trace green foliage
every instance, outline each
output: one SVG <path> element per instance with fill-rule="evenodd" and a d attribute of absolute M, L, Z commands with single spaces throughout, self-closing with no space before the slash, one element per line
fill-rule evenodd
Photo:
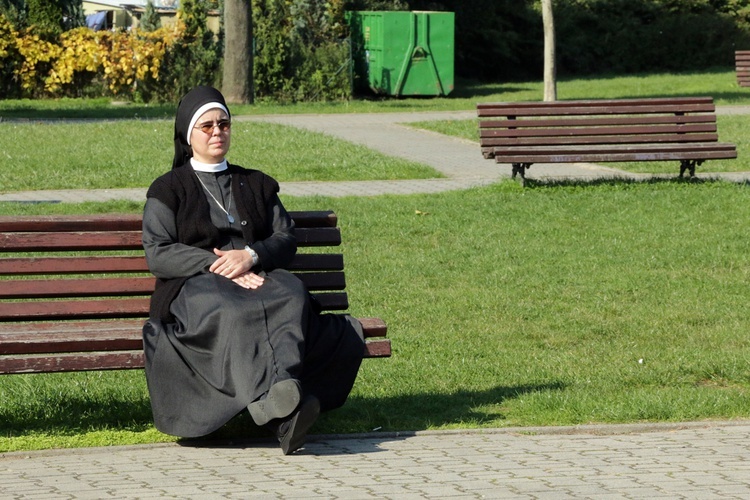
<path fill-rule="evenodd" d="M 731 65 L 735 48 L 750 47 L 750 0 L 554 0 L 558 63 L 558 75 L 583 75 L 599 73 L 625 73 L 637 71 L 680 71 L 710 68 L 719 65 Z M 470 2 L 459 0 L 409 0 L 409 10 L 433 9 L 456 12 L 456 72 L 464 77 L 501 81 L 541 77 L 542 69 L 543 39 L 540 0 L 477 0 Z"/>
<path fill-rule="evenodd" d="M 59 0 L 26 0 L 28 7 L 28 22 L 30 26 L 35 26 L 39 34 L 46 38 L 51 39 L 61 34 L 63 30 L 63 16 L 62 7 Z"/>
<path fill-rule="evenodd" d="M 160 17 L 156 11 L 153 1 L 149 0 L 146 5 L 144 13 L 140 20 L 139 28 L 144 31 L 149 32 L 154 31 L 161 27 L 161 22 Z"/>
<path fill-rule="evenodd" d="M 659 70 L 664 71 L 691 70 L 733 64 L 734 50 L 750 42 L 749 33 L 741 28 L 741 23 L 728 12 L 705 0 L 682 1 L 666 0 L 570 0 L 557 3 L 556 20 L 559 73 L 564 74 L 591 74 L 605 72 L 623 73 Z"/>
<path fill-rule="evenodd" d="M 85 18 L 83 10 L 82 0 L 61 0 L 62 4 L 63 22 L 63 31 L 74 29 L 80 27 L 85 26 Z"/>
<path fill-rule="evenodd" d="M 22 63 L 23 58 L 19 52 L 16 43 L 16 33 L 9 19 L 4 14 L 0 16 L 0 94 L 7 98 L 20 97 L 20 87 L 18 84 L 16 74 Z"/>
<path fill-rule="evenodd" d="M 27 26 L 27 11 L 26 0 L 0 0 L 0 17 L 4 17 L 11 25 L 14 29 L 19 29 Z"/>
<path fill-rule="evenodd" d="M 296 102 L 314 99 L 323 100 L 348 99 L 351 95 L 351 83 L 349 77 L 349 52 L 348 41 L 342 38 L 347 33 L 343 22 L 344 2 L 324 2 L 320 0 L 253 0 L 254 33 L 256 41 L 254 65 L 255 95 L 260 99 L 271 98 L 285 102 Z"/>
<path fill-rule="evenodd" d="M 141 86 L 139 90 L 139 97 L 146 101 L 176 102 L 193 87 L 200 85 L 218 85 L 220 76 L 221 48 L 208 28 L 206 23 L 209 4 L 208 0 L 181 0 L 178 13 L 185 27 L 183 32 L 167 52 L 160 68 L 159 78 L 155 81 Z"/>
<path fill-rule="evenodd" d="M 455 63 L 456 73 L 465 77 L 499 81 L 516 80 L 541 74 L 543 50 L 543 39 L 541 15 L 535 7 L 540 0 L 474 0 L 469 2 L 460 0 L 445 0 L 437 2 L 428 0 L 409 0 L 409 10 L 430 10 L 455 12 Z M 559 5 L 567 0 L 555 0 L 554 5 Z"/>

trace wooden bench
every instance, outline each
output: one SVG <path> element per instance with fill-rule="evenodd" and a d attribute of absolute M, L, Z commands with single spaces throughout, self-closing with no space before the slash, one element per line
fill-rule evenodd
<path fill-rule="evenodd" d="M 611 162 L 680 160 L 680 178 L 687 171 L 694 177 L 695 167 L 710 159 L 729 159 L 738 157 L 735 144 L 718 142 L 715 106 L 711 97 L 691 98 L 668 98 L 500 103 L 481 103 L 477 105 L 481 151 L 485 158 L 512 165 L 512 176 L 525 178 L 525 170 L 535 163 Z"/>
<path fill-rule="evenodd" d="M 141 242 L 141 215 L 93 215 L 86 216 L 0 217 L 0 374 L 8 374 L 144 368 L 142 328 L 149 311 L 149 298 L 156 280 L 148 272 Z M 308 286 L 326 311 L 342 311 L 348 308 L 343 257 L 340 253 L 329 253 L 342 242 L 334 212 L 291 212 L 297 226 L 298 244 L 302 249 L 290 267 Z M 361 318 L 367 339 L 365 357 L 388 357 L 391 353 L 390 342 L 386 337 L 386 324 L 378 318 Z"/>
<path fill-rule="evenodd" d="M 737 83 L 741 87 L 750 87 L 750 50 L 737 50 L 735 53 L 735 59 Z"/>

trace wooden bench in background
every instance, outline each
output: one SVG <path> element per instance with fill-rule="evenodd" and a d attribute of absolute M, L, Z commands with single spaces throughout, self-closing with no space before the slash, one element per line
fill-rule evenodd
<path fill-rule="evenodd" d="M 0 217 L 0 374 L 8 374 L 144 368 L 142 328 L 149 311 L 149 298 L 156 280 L 148 272 L 141 242 L 141 215 L 93 215 L 78 216 Z M 334 212 L 291 212 L 295 221 L 299 247 L 327 247 L 324 252 L 299 253 L 290 267 L 308 286 L 326 311 L 342 311 L 348 309 L 343 257 L 340 253 L 326 253 L 342 241 Z M 388 357 L 391 353 L 390 342 L 386 337 L 386 324 L 378 318 L 361 318 L 367 339 L 365 357 Z"/>
<path fill-rule="evenodd" d="M 533 102 L 481 103 L 477 105 L 481 151 L 485 158 L 512 165 L 512 175 L 525 178 L 525 170 L 535 163 L 547 163 L 657 161 L 675 160 L 680 162 L 680 177 L 688 170 L 692 178 L 695 174 L 695 167 L 710 159 L 729 159 L 738 157 L 735 144 L 718 142 L 715 106 L 711 97 L 684 98 L 667 98 Z"/>
<path fill-rule="evenodd" d="M 736 72 L 737 82 L 740 87 L 750 87 L 750 50 L 737 50 L 735 53 Z"/>

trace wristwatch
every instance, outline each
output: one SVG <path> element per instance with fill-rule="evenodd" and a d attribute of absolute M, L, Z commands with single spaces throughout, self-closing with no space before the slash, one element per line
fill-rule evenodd
<path fill-rule="evenodd" d="M 252 264 L 253 266 L 257 265 L 259 261 L 259 257 L 257 253 L 248 245 L 247 245 L 243 248 L 251 255 L 252 259 Z"/>

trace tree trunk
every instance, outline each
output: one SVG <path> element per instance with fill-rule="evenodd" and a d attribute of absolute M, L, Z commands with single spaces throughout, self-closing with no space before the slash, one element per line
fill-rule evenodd
<path fill-rule="evenodd" d="M 224 0 L 224 17 L 225 39 L 223 66 L 222 92 L 228 103 L 253 103 L 253 57 L 252 48 L 253 32 L 251 0 Z"/>
<path fill-rule="evenodd" d="M 555 45 L 555 34 L 552 4 L 552 0 L 542 0 L 542 13 L 544 32 L 544 101 L 557 101 L 556 78 Z"/>

